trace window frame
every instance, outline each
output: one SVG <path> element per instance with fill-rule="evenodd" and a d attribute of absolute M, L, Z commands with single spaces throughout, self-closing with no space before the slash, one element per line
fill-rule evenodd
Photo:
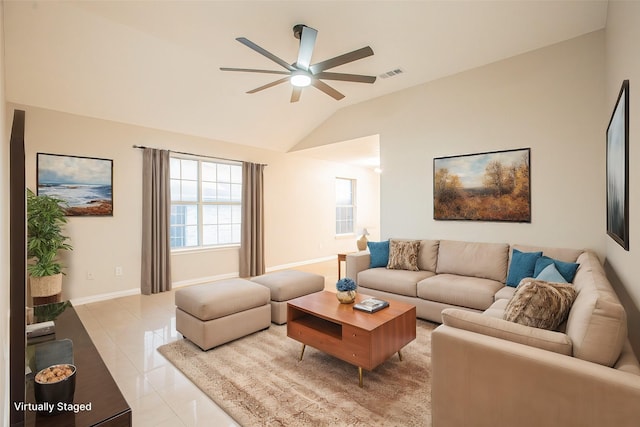
<path fill-rule="evenodd" d="M 171 153 L 171 159 L 193 161 L 197 162 L 196 197 L 196 201 L 178 199 L 174 201 L 170 186 L 170 199 L 171 211 L 176 206 L 196 206 L 197 218 L 195 226 L 197 227 L 197 245 L 189 246 L 178 246 L 169 248 L 172 253 L 193 252 L 224 249 L 240 247 L 241 243 L 242 223 L 242 162 L 236 161 L 217 159 L 185 154 L 177 154 Z M 233 180 L 233 171 L 229 183 L 222 181 L 225 184 L 229 184 L 231 189 L 233 185 L 240 185 L 239 194 L 239 198 L 234 201 L 231 191 L 230 200 L 216 201 L 205 201 L 203 197 L 203 182 L 208 182 L 213 183 L 217 186 L 221 181 L 218 181 L 217 176 L 215 181 L 203 181 L 203 163 L 210 163 L 216 165 L 216 170 L 219 165 L 240 166 L 240 171 L 239 182 Z M 204 214 L 205 206 L 231 206 L 231 223 L 222 225 L 231 225 L 231 231 L 232 241 L 228 243 L 204 244 L 204 230 L 206 225 L 213 225 L 204 223 L 205 218 Z M 239 207 L 239 222 L 233 222 L 234 214 L 234 207 Z M 234 232 L 233 228 L 236 224 L 239 229 L 237 233 L 237 241 L 233 240 Z M 187 180 L 181 176 L 178 179 L 180 183 Z M 221 223 L 217 222 L 215 225 L 219 227 Z M 176 178 L 170 178 L 170 182 Z M 170 224 L 170 230 L 174 225 Z"/>
<path fill-rule="evenodd" d="M 356 234 L 357 203 L 357 180 L 353 178 L 340 177 L 336 177 L 334 181 L 335 207 L 334 214 L 335 212 L 334 224 L 335 236 L 338 237 L 352 236 Z M 344 233 L 338 233 L 338 222 L 339 220 L 337 212 L 339 208 L 352 208 L 352 230 Z M 337 192 L 338 188 L 338 181 L 349 181 L 351 185 L 351 204 L 339 204 Z"/>

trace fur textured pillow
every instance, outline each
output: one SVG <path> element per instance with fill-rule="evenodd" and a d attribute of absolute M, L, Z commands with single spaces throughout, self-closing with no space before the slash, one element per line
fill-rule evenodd
<path fill-rule="evenodd" d="M 504 314 L 504 319 L 510 321 L 528 326 L 555 331 L 561 323 L 565 320 L 577 295 L 575 288 L 572 284 L 554 283 L 524 277 L 520 283 L 515 293 L 507 305 Z"/>
<path fill-rule="evenodd" d="M 420 247 L 420 241 L 409 241 L 391 240 L 390 243 L 389 259 L 387 267 L 389 269 L 398 269 L 414 271 L 418 271 L 418 254 Z"/>

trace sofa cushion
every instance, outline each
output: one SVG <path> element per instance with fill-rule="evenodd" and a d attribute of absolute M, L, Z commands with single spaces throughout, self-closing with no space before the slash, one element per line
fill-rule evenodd
<path fill-rule="evenodd" d="M 370 254 L 370 268 L 385 267 L 387 266 L 389 257 L 389 241 L 375 242 L 367 242 Z"/>
<path fill-rule="evenodd" d="M 233 278 L 216 282 L 179 288 L 175 293 L 175 304 L 179 309 L 202 321 L 211 320 L 241 312 L 265 305 L 270 303 L 270 290 L 266 287 L 248 280 L 239 278 Z"/>
<path fill-rule="evenodd" d="M 512 252 L 506 284 L 512 287 L 517 287 L 521 280 L 526 277 L 534 277 L 534 273 L 536 262 L 542 255 L 542 251 L 534 252 L 522 252 L 514 248 Z"/>
<path fill-rule="evenodd" d="M 421 240 L 418 261 L 418 268 L 421 270 L 425 270 L 433 272 L 436 272 L 438 254 L 439 246 L 439 240 Z"/>
<path fill-rule="evenodd" d="M 277 271 L 252 278 L 251 281 L 263 285 L 270 289 L 271 296 L 271 300 L 281 302 L 323 290 L 324 289 L 325 279 L 322 275 L 296 270 L 286 270 L 282 271 Z"/>
<path fill-rule="evenodd" d="M 554 264 L 559 272 L 565 279 L 569 283 L 573 282 L 573 280 L 579 266 L 579 264 L 575 263 L 566 262 L 554 259 L 546 256 L 541 256 L 536 262 L 533 277 L 537 277 L 541 272 L 545 268 L 549 265 Z"/>
<path fill-rule="evenodd" d="M 546 247 L 527 245 L 515 244 L 511 247 L 523 252 L 534 252 L 541 251 L 543 252 L 543 256 L 547 256 L 561 261 L 568 262 L 576 262 L 577 258 L 585 251 L 578 249 L 562 248 L 550 247 Z"/>
<path fill-rule="evenodd" d="M 496 301 L 501 300 L 510 300 L 513 296 L 516 290 L 516 288 L 507 286 L 505 286 L 499 290 L 495 294 L 494 298 Z"/>
<path fill-rule="evenodd" d="M 568 283 L 566 279 L 562 276 L 553 263 L 543 269 L 540 273 L 535 276 L 536 279 L 545 281 L 549 282 L 562 283 Z"/>
<path fill-rule="evenodd" d="M 390 239 L 389 260 L 386 268 L 414 271 L 418 271 L 418 256 L 420 245 L 420 241 L 405 241 Z"/>
<path fill-rule="evenodd" d="M 483 312 L 483 314 L 489 316 L 494 317 L 500 319 L 504 319 L 504 312 L 509 300 L 505 299 L 497 299 L 488 309 Z M 514 288 L 508 288 L 511 289 L 516 289 Z"/>
<path fill-rule="evenodd" d="M 574 284 L 578 291 L 578 295 L 568 316 L 566 332 L 573 342 L 573 355 L 578 358 L 608 366 L 613 366 L 619 357 L 627 337 L 627 318 L 626 313 L 606 277 L 604 270 L 597 257 L 592 251 L 585 251 L 577 260 L 580 266 L 574 279 Z"/>
<path fill-rule="evenodd" d="M 439 274 L 420 281 L 417 286 L 417 297 L 432 301 L 480 310 L 486 310 L 494 301 L 494 296 L 497 291 L 505 285 L 495 280 L 449 274 Z"/>
<path fill-rule="evenodd" d="M 526 277 L 518 287 L 513 297 L 508 303 L 505 309 L 504 316 L 505 320 L 537 328 L 555 330 L 566 317 L 576 296 L 576 291 L 574 285 L 563 283 L 552 283 Z"/>
<path fill-rule="evenodd" d="M 483 314 L 470 312 L 458 309 L 446 309 L 442 311 L 442 318 L 445 325 L 502 339 L 566 355 L 572 355 L 572 341 L 563 333 L 534 328 L 496 318 Z"/>
<path fill-rule="evenodd" d="M 419 270 L 424 270 L 434 272 L 436 271 L 437 262 L 439 245 L 439 240 L 420 240 L 420 245 L 418 253 L 418 258 L 417 265 Z M 401 239 L 395 238 L 391 241 L 410 242 L 416 241 L 414 239 Z"/>
<path fill-rule="evenodd" d="M 627 340 L 624 346 L 620 356 L 614 366 L 614 369 L 629 373 L 640 376 L 640 364 L 634 353 L 629 341 Z"/>
<path fill-rule="evenodd" d="M 357 280 L 358 286 L 413 297 L 417 297 L 416 284 L 420 281 L 435 274 L 433 272 L 423 271 L 393 270 L 385 268 L 373 268 L 358 273 Z"/>
<path fill-rule="evenodd" d="M 451 274 L 489 279 L 504 283 L 506 281 L 509 252 L 509 245 L 505 244 L 493 243 L 463 242 L 459 241 L 442 240 L 439 245 L 438 260 L 436 272 L 440 274 Z"/>

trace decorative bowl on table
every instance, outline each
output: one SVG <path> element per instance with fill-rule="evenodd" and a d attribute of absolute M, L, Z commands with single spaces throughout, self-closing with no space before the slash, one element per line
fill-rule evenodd
<path fill-rule="evenodd" d="M 50 366 L 39 371 L 34 378 L 34 390 L 36 403 L 41 404 L 47 403 L 50 409 L 44 413 L 56 413 L 60 411 L 60 407 L 65 405 L 59 405 L 59 403 L 72 404 L 74 397 L 76 378 L 76 369 L 75 365 L 69 364 L 59 364 Z"/>
<path fill-rule="evenodd" d="M 352 279 L 348 278 L 341 278 L 336 284 L 336 296 L 340 303 L 348 304 L 355 302 L 357 285 Z"/>

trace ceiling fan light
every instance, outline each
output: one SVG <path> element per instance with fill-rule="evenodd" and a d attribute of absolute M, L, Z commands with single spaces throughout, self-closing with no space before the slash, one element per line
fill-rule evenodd
<path fill-rule="evenodd" d="M 305 87 L 309 86 L 311 82 L 311 78 L 308 74 L 304 73 L 295 73 L 291 75 L 290 81 L 293 86 L 298 87 Z"/>

